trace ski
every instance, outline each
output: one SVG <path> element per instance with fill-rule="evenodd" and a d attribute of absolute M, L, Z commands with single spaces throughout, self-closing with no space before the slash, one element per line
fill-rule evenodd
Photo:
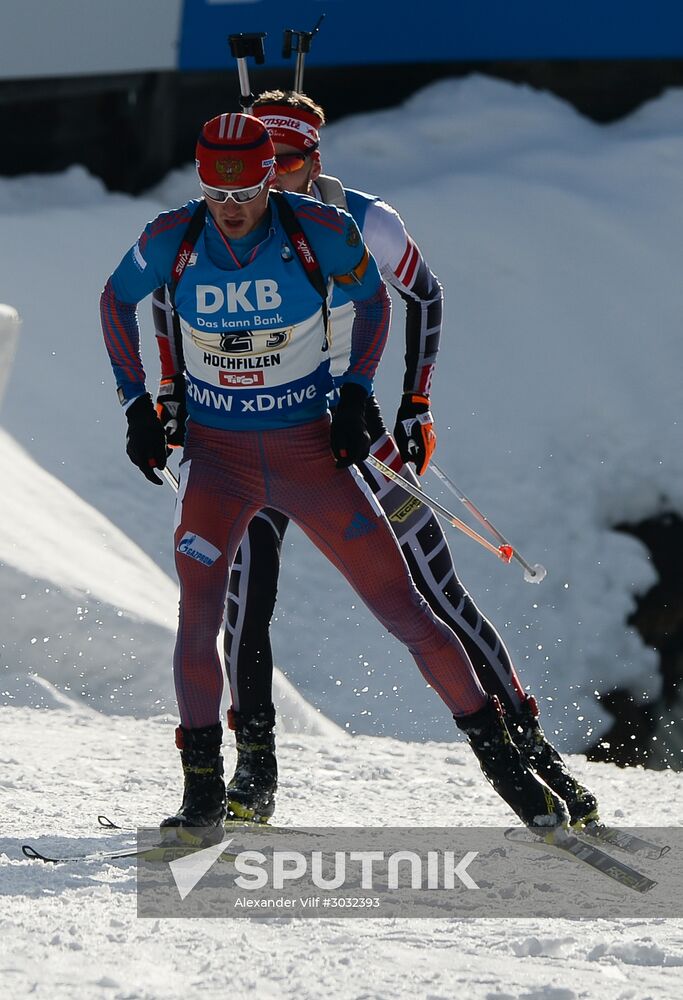
<path fill-rule="evenodd" d="M 308 836 L 318 836 L 310 831 L 294 827 L 271 824 L 263 821 L 240 819 L 224 819 L 223 826 L 226 832 L 238 831 L 243 832 L 254 830 L 262 830 L 278 834 L 283 833 L 296 834 Z M 99 815 L 97 818 L 99 827 L 113 832 L 134 834 L 138 831 L 134 827 L 118 825 L 104 815 Z"/>
<path fill-rule="evenodd" d="M 103 851 L 88 852 L 74 855 L 58 855 L 54 856 L 40 852 L 30 844 L 24 844 L 21 849 L 26 858 L 54 864 L 100 861 L 134 858 L 141 853 L 134 848 Z"/>
<path fill-rule="evenodd" d="M 598 821 L 592 821 L 585 826 L 572 831 L 574 835 L 598 844 L 607 844 L 633 855 L 639 855 L 655 860 L 662 859 L 671 849 L 669 845 L 661 845 L 616 827 L 610 826 Z M 224 820 L 225 830 L 246 830 L 256 828 L 265 828 L 271 831 L 277 831 L 299 833 L 304 832 L 291 827 L 284 827 L 261 822 L 238 819 L 230 820 Z M 136 829 L 128 826 L 120 826 L 104 815 L 99 815 L 97 819 L 100 827 L 117 832 L 136 833 Z"/>
<path fill-rule="evenodd" d="M 569 857 L 588 866 L 629 889 L 642 893 L 648 892 L 658 884 L 641 872 L 574 834 L 559 831 L 560 839 L 551 841 L 525 828 L 511 828 L 506 830 L 504 836 L 510 841 L 522 846 L 527 846 L 560 856 Z"/>
<path fill-rule="evenodd" d="M 53 856 L 41 852 L 28 843 L 22 846 L 22 853 L 29 859 L 53 864 L 113 861 L 121 859 L 138 859 L 150 862 L 170 862 L 186 856 L 194 850 L 198 850 L 202 848 L 191 848 L 180 845 L 160 845 L 150 848 L 139 849 L 135 848 L 122 849 L 109 851 L 98 851 L 74 855 L 61 855 Z M 234 861 L 236 854 L 225 853 L 219 856 L 219 861 Z"/>
<path fill-rule="evenodd" d="M 611 827 L 598 821 L 593 821 L 575 832 L 590 840 L 608 844 L 635 855 L 642 855 L 651 859 L 659 859 L 668 853 L 671 849 L 669 845 L 660 845 L 636 835 L 615 827 Z"/>
<path fill-rule="evenodd" d="M 243 819 L 225 819 L 223 825 L 226 830 L 258 828 L 267 828 L 272 830 L 285 829 L 277 826 L 271 826 L 267 823 L 255 820 L 251 821 Z M 97 815 L 98 824 L 101 828 L 115 832 L 136 834 L 138 829 L 127 825 L 123 826 L 116 823 L 104 815 Z"/>

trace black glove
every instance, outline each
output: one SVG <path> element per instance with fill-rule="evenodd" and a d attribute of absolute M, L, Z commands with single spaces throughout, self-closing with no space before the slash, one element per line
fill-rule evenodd
<path fill-rule="evenodd" d="M 142 472 L 149 481 L 163 486 L 162 480 L 153 472 L 153 468 L 163 469 L 166 465 L 167 457 L 166 437 L 163 426 L 157 416 L 149 392 L 135 399 L 125 412 L 128 423 L 126 451 L 130 459 Z"/>
<path fill-rule="evenodd" d="M 173 448 L 182 446 L 184 442 L 187 414 L 185 398 L 185 378 L 181 372 L 173 376 L 161 379 L 156 400 L 156 413 L 165 431 L 168 445 Z"/>
<path fill-rule="evenodd" d="M 332 415 L 331 432 L 331 448 L 335 458 L 337 468 L 345 468 L 363 461 L 369 455 L 371 440 L 365 421 L 365 408 L 367 393 L 360 385 L 350 382 L 342 384 L 339 401 Z"/>
<path fill-rule="evenodd" d="M 433 418 L 429 408 L 429 397 L 406 392 L 399 408 L 394 433 L 394 437 L 404 463 L 413 462 L 415 466 L 417 474 L 421 475 L 427 468 L 436 446 L 436 435 L 433 428 Z"/>

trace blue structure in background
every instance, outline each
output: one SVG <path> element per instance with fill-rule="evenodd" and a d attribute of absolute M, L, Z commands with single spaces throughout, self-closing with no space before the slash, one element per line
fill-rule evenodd
<path fill-rule="evenodd" d="M 70 29 L 69 17 L 52 17 L 63 34 L 54 36 L 52 76 L 35 54 L 17 45 L 21 58 L 0 83 L 0 133 L 14 140 L 0 144 L 0 175 L 61 171 L 75 161 L 84 165 L 111 189 L 137 193 L 154 185 L 172 168 L 184 162 L 195 141 L 198 123 L 236 103 L 239 79 L 227 36 L 238 34 L 265 34 L 265 66 L 248 59 L 254 90 L 293 85 L 297 47 L 324 14 L 325 19 L 305 58 L 306 86 L 325 107 L 330 121 L 352 110 L 367 111 L 400 103 L 420 88 L 446 77 L 462 77 L 474 72 L 553 93 L 595 122 L 615 122 L 671 88 L 683 88 L 683 0 L 408 0 L 144 0 L 139 6 L 141 23 L 153 41 L 130 52 L 130 61 L 120 57 L 131 29 L 125 3 L 112 17 L 103 51 L 113 58 L 92 58 L 93 52 L 64 45 Z M 32 28 L 24 0 L 5 0 L 13 12 L 9 28 Z M 295 49 L 288 60 L 282 56 L 283 35 L 287 29 L 295 33 Z M 80 0 L 60 0 L 59 11 L 91 6 Z M 88 54 L 88 74 L 77 56 Z M 21 78 L 11 77 L 21 67 Z"/>
<path fill-rule="evenodd" d="M 450 0 L 424 4 L 379 0 L 252 0 L 243 3 L 226 0 L 184 0 L 178 62 L 180 70 L 211 70 L 233 65 L 226 36 L 242 32 L 266 32 L 266 64 L 272 68 L 285 64 L 281 52 L 283 30 L 311 31 L 322 13 L 327 17 L 306 59 L 309 66 L 328 67 L 364 64 L 508 60 L 683 58 L 683 0 Z"/>

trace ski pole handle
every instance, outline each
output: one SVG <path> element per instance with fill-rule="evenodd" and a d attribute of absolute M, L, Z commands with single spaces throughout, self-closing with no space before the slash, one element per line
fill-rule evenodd
<path fill-rule="evenodd" d="M 295 92 L 301 93 L 303 89 L 303 81 L 305 56 L 310 50 L 310 46 L 313 38 L 318 32 L 325 17 L 324 12 L 311 32 L 288 29 L 284 30 L 282 56 L 287 60 L 294 50 L 297 54 L 295 69 L 294 84 L 293 88 Z"/>
<path fill-rule="evenodd" d="M 440 515 L 452 525 L 485 548 L 504 562 L 509 563 L 513 554 L 510 546 L 502 545 L 497 548 L 462 521 L 438 501 L 424 493 L 421 487 L 414 485 L 376 457 L 370 454 L 365 461 L 371 464 L 386 477 L 396 482 L 406 492 L 426 505 L 435 513 Z"/>
<path fill-rule="evenodd" d="M 495 527 L 490 521 L 441 469 L 433 459 L 429 465 L 433 472 L 462 503 L 479 522 L 490 531 L 493 536 L 505 547 L 511 550 L 511 555 L 524 569 L 524 581 L 532 583 L 541 583 L 547 574 L 547 570 L 540 564 L 529 564 L 521 555 Z"/>

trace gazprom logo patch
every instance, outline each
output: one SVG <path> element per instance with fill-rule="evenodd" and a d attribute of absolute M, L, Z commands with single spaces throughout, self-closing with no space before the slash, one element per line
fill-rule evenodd
<path fill-rule="evenodd" d="M 196 560 L 207 566 L 212 566 L 221 554 L 221 551 L 202 537 L 187 531 L 180 541 L 177 548 L 178 552 Z"/>

